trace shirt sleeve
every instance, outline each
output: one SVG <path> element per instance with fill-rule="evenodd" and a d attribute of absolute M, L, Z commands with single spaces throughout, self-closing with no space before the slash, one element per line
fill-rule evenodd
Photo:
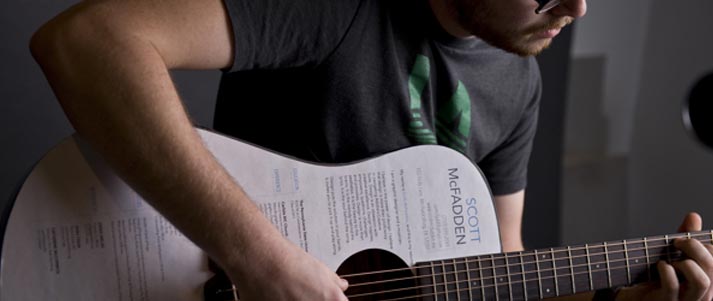
<path fill-rule="evenodd" d="M 488 181 L 493 195 L 501 195 L 510 194 L 524 189 L 527 184 L 527 170 L 537 126 L 542 86 L 539 70 L 535 62 L 533 69 L 531 68 L 530 82 L 529 97 L 520 119 L 505 141 L 481 161 L 479 165 Z"/>
<path fill-rule="evenodd" d="M 361 0 L 224 0 L 232 27 L 235 47 L 234 62 L 227 72 L 251 69 L 268 69 L 315 66 L 328 57 L 337 47 L 348 30 L 359 9 Z"/>

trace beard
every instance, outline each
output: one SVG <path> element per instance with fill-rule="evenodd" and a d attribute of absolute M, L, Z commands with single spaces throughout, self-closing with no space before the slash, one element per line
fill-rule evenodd
<path fill-rule="evenodd" d="M 470 33 L 491 45 L 511 53 L 523 56 L 536 55 L 551 45 L 552 38 L 535 38 L 536 34 L 541 33 L 547 30 L 562 28 L 574 21 L 572 17 L 553 17 L 537 24 L 530 25 L 523 28 L 518 28 L 511 23 L 503 22 L 504 17 L 486 1 L 474 0 L 447 0 L 452 11 L 452 15 L 456 16 L 459 24 Z"/>

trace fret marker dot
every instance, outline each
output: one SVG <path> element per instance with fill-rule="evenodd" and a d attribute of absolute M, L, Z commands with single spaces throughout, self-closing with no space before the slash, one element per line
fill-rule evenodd
<path fill-rule="evenodd" d="M 545 259 L 546 257 L 546 255 L 542 255 L 542 258 Z"/>
<path fill-rule="evenodd" d="M 474 286 L 478 286 L 478 285 L 477 281 L 474 281 L 472 285 Z"/>
<path fill-rule="evenodd" d="M 596 268 L 600 268 L 600 265 L 598 264 L 597 263 Z"/>
<path fill-rule="evenodd" d="M 549 287 L 548 289 L 547 287 L 546 292 L 549 293 L 550 291 Z"/>
<path fill-rule="evenodd" d="M 500 278 L 500 281 L 503 282 L 505 280 L 502 278 Z"/>
<path fill-rule="evenodd" d="M 634 261 L 637 263 L 640 261 L 637 259 Z"/>

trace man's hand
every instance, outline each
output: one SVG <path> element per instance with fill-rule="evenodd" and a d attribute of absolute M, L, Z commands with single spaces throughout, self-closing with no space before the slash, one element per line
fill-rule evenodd
<path fill-rule="evenodd" d="M 709 243 L 702 243 L 695 239 L 675 239 L 674 246 L 679 249 L 686 255 L 687 259 L 669 264 L 662 261 L 656 265 L 661 278 L 660 283 L 640 285 L 622 289 L 616 300 L 713 300 L 713 290 L 711 286 L 713 276 L 713 246 Z M 682 232 L 702 231 L 702 218 L 696 213 L 689 213 L 677 231 Z M 679 281 L 679 275 L 685 280 Z"/>
<path fill-rule="evenodd" d="M 326 300 L 343 301 L 348 299 L 343 292 L 347 289 L 348 283 L 325 265 L 295 245 L 280 236 L 265 237 L 266 242 L 252 244 L 263 246 L 246 252 L 244 259 L 244 266 L 237 268 L 238 272 L 231 276 L 237 287 L 241 300 Z"/>

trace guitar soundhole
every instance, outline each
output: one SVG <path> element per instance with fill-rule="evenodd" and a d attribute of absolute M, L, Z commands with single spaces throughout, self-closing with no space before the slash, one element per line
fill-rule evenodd
<path fill-rule="evenodd" d="M 336 273 L 349 281 L 350 287 L 345 293 L 350 301 L 383 300 L 433 300 L 428 294 L 419 289 L 419 281 L 412 270 L 398 257 L 390 252 L 374 249 L 370 249 L 354 254 L 341 264 Z M 216 274 L 204 284 L 204 301 L 221 301 L 236 300 L 232 284 L 223 271 L 211 260 L 209 262 L 210 270 Z"/>
<path fill-rule="evenodd" d="M 337 274 L 348 280 L 350 284 L 346 294 L 350 301 L 377 300 L 420 300 L 421 291 L 418 288 L 418 282 L 412 270 L 397 256 L 389 252 L 381 250 L 369 249 L 355 254 L 348 258 L 337 270 Z"/>
<path fill-rule="evenodd" d="M 209 270 L 214 273 L 214 276 L 209 279 L 204 285 L 203 290 L 205 301 L 233 301 L 237 300 L 238 294 L 234 289 L 232 283 L 225 273 L 213 260 L 209 259 Z"/>

